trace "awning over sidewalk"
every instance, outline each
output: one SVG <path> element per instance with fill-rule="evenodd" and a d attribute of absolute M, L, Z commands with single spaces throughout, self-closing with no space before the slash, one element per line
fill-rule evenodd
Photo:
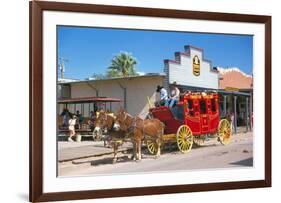
<path fill-rule="evenodd" d="M 234 91 L 224 90 L 220 89 L 219 91 L 218 89 L 218 93 L 222 94 L 233 95 L 242 96 L 246 96 L 250 97 L 252 95 L 250 93 L 238 91 Z"/>
<path fill-rule="evenodd" d="M 84 103 L 101 102 L 121 102 L 121 100 L 116 98 L 104 97 L 81 97 L 77 98 L 73 98 L 59 99 L 58 102 L 60 104 L 71 104 Z"/>

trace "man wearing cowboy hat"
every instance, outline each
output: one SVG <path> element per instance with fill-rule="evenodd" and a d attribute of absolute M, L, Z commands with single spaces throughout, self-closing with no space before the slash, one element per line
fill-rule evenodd
<path fill-rule="evenodd" d="M 168 94 L 166 89 L 162 86 L 158 85 L 156 91 L 156 92 L 160 93 L 160 105 L 163 105 L 168 106 Z"/>
<path fill-rule="evenodd" d="M 172 86 L 171 84 L 171 91 L 170 96 L 171 96 L 169 100 L 169 107 L 171 108 L 178 102 L 180 95 L 180 91 L 177 87 L 177 83 L 176 82 L 173 82 Z"/>

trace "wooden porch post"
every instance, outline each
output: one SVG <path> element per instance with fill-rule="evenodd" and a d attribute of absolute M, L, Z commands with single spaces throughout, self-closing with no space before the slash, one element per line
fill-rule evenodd
<path fill-rule="evenodd" d="M 223 108 L 225 109 L 223 109 L 224 113 L 224 117 L 226 117 L 227 112 L 225 111 L 227 111 L 226 107 L 227 101 L 226 102 L 227 95 L 223 95 L 224 99 L 224 104 Z"/>
<path fill-rule="evenodd" d="M 237 101 L 237 96 L 234 96 L 234 132 L 236 135 L 237 131 L 237 107 L 236 109 Z"/>
<path fill-rule="evenodd" d="M 249 103 L 249 99 L 250 98 L 246 97 L 246 131 L 250 130 L 249 129 L 249 119 L 250 121 L 249 116 L 249 108 L 248 107 Z"/>

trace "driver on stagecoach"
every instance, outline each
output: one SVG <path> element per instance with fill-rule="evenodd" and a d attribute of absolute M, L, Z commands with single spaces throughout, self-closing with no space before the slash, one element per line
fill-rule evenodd
<path fill-rule="evenodd" d="M 165 106 L 163 105 L 167 106 L 169 105 L 168 94 L 166 89 L 162 86 L 158 85 L 156 91 L 156 92 L 160 93 L 160 100 L 159 102 L 160 106 Z"/>

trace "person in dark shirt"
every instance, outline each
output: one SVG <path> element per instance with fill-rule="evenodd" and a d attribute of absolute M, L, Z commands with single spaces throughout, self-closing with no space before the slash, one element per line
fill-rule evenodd
<path fill-rule="evenodd" d="M 77 110 L 76 113 L 77 119 L 80 125 L 81 123 L 82 125 L 82 123 L 84 119 L 83 115 L 81 114 L 79 110 Z"/>

